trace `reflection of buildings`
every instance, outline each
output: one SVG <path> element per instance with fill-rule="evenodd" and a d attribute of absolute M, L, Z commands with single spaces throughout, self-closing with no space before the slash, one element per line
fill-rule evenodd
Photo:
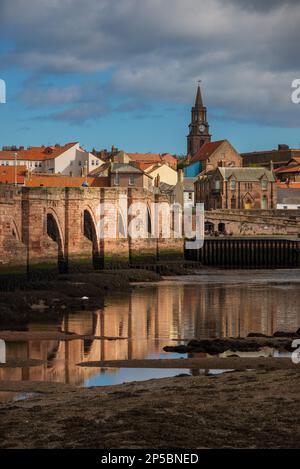
<path fill-rule="evenodd" d="M 0 373 L 0 380 L 34 380 L 63 382 L 80 385 L 93 376 L 99 373 L 98 369 L 77 367 L 77 363 L 85 361 L 124 359 L 140 359 L 161 354 L 164 345 L 175 344 L 171 339 L 184 338 L 198 338 L 228 336 L 245 336 L 250 332 L 260 332 L 271 335 L 275 330 L 296 330 L 300 324 L 300 298 L 296 286 L 219 285 L 212 282 L 208 284 L 185 284 L 178 282 L 171 284 L 166 282 L 158 287 L 151 286 L 135 290 L 130 294 L 124 294 L 107 298 L 108 305 L 102 310 L 94 312 L 85 312 L 67 315 L 59 329 L 80 334 L 130 337 L 129 340 L 105 341 L 96 340 L 58 341 L 38 341 L 7 343 L 7 358 L 31 358 L 48 360 L 48 364 L 30 368 L 20 369 L 1 368 Z M 28 330 L 41 330 L 58 329 L 58 325 L 30 324 Z M 104 372 L 117 373 L 117 369 L 111 369 Z"/>

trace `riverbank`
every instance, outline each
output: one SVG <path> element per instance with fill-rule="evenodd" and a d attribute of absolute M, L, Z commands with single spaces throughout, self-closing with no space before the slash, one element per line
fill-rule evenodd
<path fill-rule="evenodd" d="M 232 372 L 217 376 L 184 376 L 98 388 L 87 389 L 51 383 L 37 383 L 29 388 L 27 384 L 26 392 L 37 390 L 40 394 L 25 401 L 20 401 L 0 406 L 0 448 L 198 448 L 298 448 L 300 444 L 300 398 L 299 394 L 300 374 L 298 370 L 284 370 L 270 371 L 260 370 L 258 371 Z M 22 382 L 1 382 L 0 391 L 16 391 L 22 389 Z"/>
<path fill-rule="evenodd" d="M 160 280 L 161 276 L 157 273 L 149 270 L 141 269 L 123 269 L 125 270 L 63 274 L 58 274 L 51 279 L 25 281 L 11 291 L 2 291 L 0 295 L 0 327 L 25 324 L 29 321 L 40 320 L 58 320 L 67 311 L 75 311 L 96 309 L 104 307 L 104 298 L 108 291 L 125 291 L 131 289 L 131 282 L 151 282 Z"/>

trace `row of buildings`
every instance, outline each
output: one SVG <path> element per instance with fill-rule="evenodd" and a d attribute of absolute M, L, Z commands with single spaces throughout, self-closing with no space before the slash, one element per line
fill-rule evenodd
<path fill-rule="evenodd" d="M 217 209 L 260 209 L 264 210 L 280 208 L 285 209 L 300 209 L 300 150 L 291 149 L 286 145 L 279 145 L 277 150 L 239 154 L 228 140 L 212 141 L 207 118 L 207 110 L 203 103 L 200 86 L 198 86 L 195 102 L 191 114 L 191 122 L 187 139 L 187 157 L 185 161 L 185 176 L 193 182 L 195 187 L 195 202 L 204 202 L 206 210 Z"/>
<path fill-rule="evenodd" d="M 195 102 L 191 112 L 191 122 L 187 139 L 187 157 L 182 159 L 168 153 L 126 153 L 113 146 L 110 151 L 104 150 L 88 152 L 81 148 L 79 142 L 73 142 L 61 145 L 34 147 L 4 147 L 0 154 L 0 184 L 12 184 L 33 187 L 133 187 L 162 192 L 169 195 L 171 201 L 183 203 L 187 206 L 193 206 L 195 202 L 204 202 L 206 210 L 219 209 L 300 209 L 300 149 L 291 149 L 286 145 L 279 145 L 277 150 L 239 154 L 228 140 L 212 141 L 207 116 L 207 110 L 203 103 L 201 89 L 198 85 Z"/>

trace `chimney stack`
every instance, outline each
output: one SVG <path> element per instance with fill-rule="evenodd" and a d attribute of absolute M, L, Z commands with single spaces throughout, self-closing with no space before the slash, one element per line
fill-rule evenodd
<path fill-rule="evenodd" d="M 178 172 L 178 181 L 183 183 L 184 177 L 184 173 L 182 169 L 181 168 Z"/>

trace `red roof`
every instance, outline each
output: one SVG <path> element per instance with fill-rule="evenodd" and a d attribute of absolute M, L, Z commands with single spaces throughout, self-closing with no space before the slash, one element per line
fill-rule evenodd
<path fill-rule="evenodd" d="M 177 166 L 177 158 L 172 155 L 168 153 L 163 154 L 151 153 L 127 153 L 127 154 L 131 160 L 140 163 L 153 163 L 151 164 L 158 163 L 166 163 L 171 166 Z"/>
<path fill-rule="evenodd" d="M 19 166 L 0 166 L 0 184 L 13 184 L 16 182 L 23 185 L 24 183 L 27 172 L 27 168 L 24 164 Z M 17 176 L 16 180 L 15 176 Z"/>
<path fill-rule="evenodd" d="M 164 163 L 147 162 L 141 162 L 138 161 L 134 162 L 135 166 L 144 171 L 148 169 L 149 168 L 161 166 Z"/>
<path fill-rule="evenodd" d="M 226 140 L 219 140 L 221 141 L 209 142 L 204 144 L 192 158 L 191 157 L 190 163 L 193 163 L 199 161 L 204 161 L 208 159 Z"/>
<path fill-rule="evenodd" d="M 300 182 L 291 182 L 287 184 L 288 183 L 282 182 L 276 182 L 277 187 L 281 189 L 300 189 Z"/>
<path fill-rule="evenodd" d="M 81 187 L 83 183 L 87 183 L 89 187 L 109 187 L 109 179 L 105 177 L 100 178 L 94 177 L 76 177 L 70 176 L 48 175 L 37 175 L 31 174 L 24 184 L 28 187 Z"/>
<path fill-rule="evenodd" d="M 281 168 L 277 169 L 276 172 L 277 173 L 285 173 L 300 172 L 300 165 L 296 165 L 298 166 L 288 166 Z"/>
<path fill-rule="evenodd" d="M 23 161 L 27 160 L 34 161 L 42 161 L 56 158 L 57 157 L 62 154 L 69 149 L 79 143 L 77 142 L 72 142 L 58 147 L 54 146 L 44 147 L 33 147 L 29 149 L 19 150 L 15 151 L 11 150 L 5 150 L 0 151 L 0 160 L 15 160 L 15 153 L 17 153 L 17 161 Z"/>

